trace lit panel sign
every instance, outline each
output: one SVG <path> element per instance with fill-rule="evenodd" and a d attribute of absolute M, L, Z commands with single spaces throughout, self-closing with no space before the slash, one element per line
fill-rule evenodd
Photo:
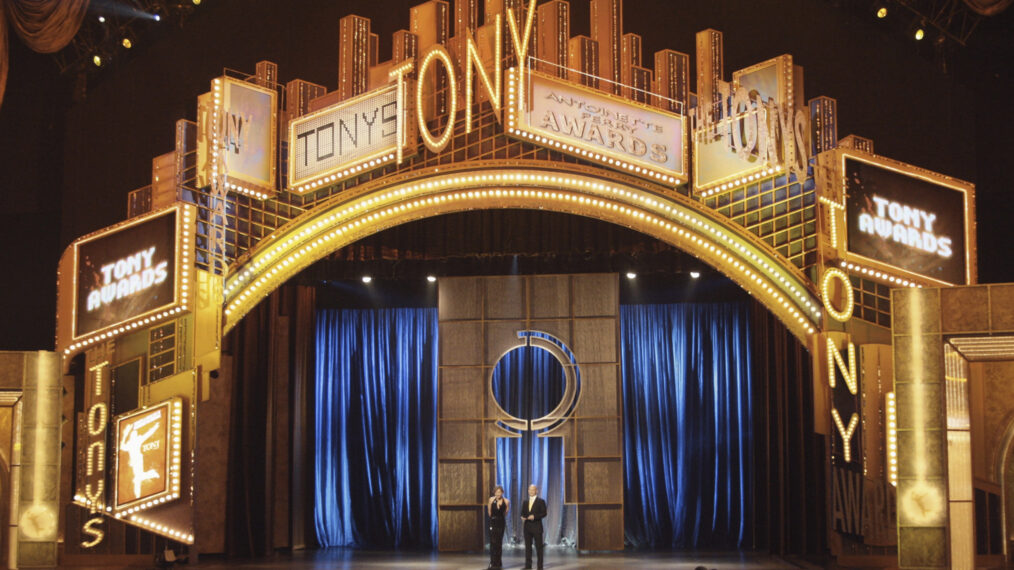
<path fill-rule="evenodd" d="M 278 97 L 274 90 L 228 77 L 213 79 L 211 95 L 211 109 L 207 109 L 208 100 L 199 102 L 199 122 L 202 118 L 206 122 L 197 129 L 208 134 L 198 140 L 198 169 L 208 173 L 210 183 L 224 175 L 225 189 L 261 199 L 271 198 L 276 189 L 277 153 L 276 149 Z"/>
<path fill-rule="evenodd" d="M 685 117 L 605 94 L 529 70 L 525 72 L 529 86 L 525 106 L 516 113 L 517 123 L 510 126 L 510 133 L 587 160 L 595 161 L 627 173 L 644 177 L 656 182 L 675 184 L 687 181 Z"/>
<path fill-rule="evenodd" d="M 181 399 L 176 398 L 145 409 L 118 416 L 114 433 L 116 440 L 115 495 L 114 507 L 118 511 L 128 509 L 132 512 L 161 504 L 180 497 L 180 456 L 182 405 Z"/>
<path fill-rule="evenodd" d="M 316 189 L 320 183 L 328 183 L 365 172 L 388 162 L 396 160 L 399 143 L 399 127 L 406 124 L 404 98 L 398 97 L 398 85 L 394 84 L 296 119 L 291 122 L 288 135 L 289 144 L 288 183 L 290 190 L 300 193 Z"/>
<path fill-rule="evenodd" d="M 857 153 L 843 153 L 841 165 L 845 188 L 846 260 L 863 265 L 876 265 L 887 271 L 898 270 L 946 284 L 967 284 L 972 282 L 968 250 L 973 238 L 969 235 L 970 219 L 971 185 L 884 159 Z"/>
<path fill-rule="evenodd" d="M 733 73 L 733 85 L 722 83 L 721 107 L 718 111 L 705 109 L 699 111 L 698 125 L 694 132 L 694 184 L 696 190 L 725 190 L 760 176 L 770 175 L 783 169 L 795 172 L 801 179 L 805 173 L 809 151 L 809 111 L 794 108 L 792 56 L 784 55 Z"/>
<path fill-rule="evenodd" d="M 141 317 L 169 309 L 179 303 L 177 284 L 179 255 L 179 239 L 180 214 L 176 207 L 120 228 L 104 232 L 75 244 L 76 270 L 73 334 L 75 340 Z"/>

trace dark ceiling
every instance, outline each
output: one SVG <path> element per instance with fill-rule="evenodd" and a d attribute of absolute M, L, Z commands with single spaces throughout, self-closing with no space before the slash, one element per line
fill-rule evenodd
<path fill-rule="evenodd" d="M 32 53 L 12 37 L 9 84 L 0 112 L 0 229 L 5 240 L 0 265 L 4 268 L 0 349 L 53 349 L 56 267 L 61 250 L 76 237 L 125 219 L 127 193 L 150 182 L 152 157 L 172 150 L 174 121 L 196 118 L 196 98 L 225 67 L 251 73 L 257 60 L 278 62 L 281 81 L 301 78 L 334 88 L 337 81 L 338 19 L 352 13 L 372 18 L 373 31 L 379 34 L 381 59 L 390 57 L 390 33 L 409 26 L 408 7 L 419 2 L 363 0 L 292 0 L 205 0 L 184 19 L 137 26 L 134 47 L 87 74 L 59 73 L 58 58 Z M 658 49 L 669 48 L 694 54 L 694 32 L 711 27 L 725 33 L 725 73 L 789 52 L 804 69 L 806 98 L 825 95 L 838 99 L 839 137 L 855 134 L 871 138 L 882 155 L 977 183 L 980 282 L 1014 282 L 1014 264 L 1006 260 L 1014 242 L 1009 220 L 1014 219 L 1006 167 L 1014 153 L 1014 114 L 1009 95 L 1014 92 L 1014 34 L 1011 11 L 981 21 L 965 46 L 913 42 L 904 32 L 905 22 L 880 22 L 869 12 L 870 2 L 855 0 L 711 0 L 707 1 L 627 0 L 624 11 L 624 29 L 642 35 L 646 61 Z M 572 0 L 572 35 L 588 33 L 588 0 Z"/>

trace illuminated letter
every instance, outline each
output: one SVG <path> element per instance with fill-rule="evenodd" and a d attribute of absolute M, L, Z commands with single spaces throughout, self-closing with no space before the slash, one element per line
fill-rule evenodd
<path fill-rule="evenodd" d="M 86 468 L 86 474 L 90 476 L 97 471 L 99 472 L 104 471 L 105 451 L 105 445 L 103 441 L 95 441 L 89 445 L 87 449 Z M 98 465 L 93 470 L 93 465 L 97 456 Z M 95 448 L 99 448 L 96 454 Z"/>
<path fill-rule="evenodd" d="M 828 314 L 840 322 L 846 322 L 852 316 L 854 305 L 854 301 L 853 290 L 849 278 L 842 270 L 835 268 L 828 268 L 822 278 L 821 287 L 823 304 Z M 845 293 L 845 306 L 839 311 L 833 306 L 830 293 L 830 289 L 831 279 L 837 278 L 841 283 Z"/>
<path fill-rule="evenodd" d="M 94 373 L 94 396 L 98 397 L 102 395 L 102 368 L 109 364 L 106 360 L 89 368 L 89 371 Z"/>
<path fill-rule="evenodd" d="M 876 206 L 877 210 L 877 216 L 882 218 L 886 216 L 886 209 L 889 201 L 883 198 L 873 194 L 872 199 Z"/>
<path fill-rule="evenodd" d="M 835 423 L 844 443 L 843 452 L 845 462 L 850 462 L 851 456 L 850 441 L 859 422 L 859 418 L 857 414 L 853 412 L 847 430 L 844 426 L 840 415 L 837 409 L 833 407 L 832 414 Z"/>
<path fill-rule="evenodd" d="M 500 118 L 502 85 L 501 28 L 501 19 L 500 14 L 496 14 L 495 19 L 494 72 L 495 84 L 491 84 L 488 74 L 483 66 L 475 43 L 470 32 L 466 36 L 465 77 L 466 98 L 465 103 L 465 121 L 466 133 L 470 133 L 472 129 L 472 109 L 473 95 L 472 90 L 473 64 L 478 70 L 478 75 L 487 92 L 498 119 Z"/>
<path fill-rule="evenodd" d="M 100 270 L 103 276 L 103 284 L 109 284 L 112 279 L 112 271 L 115 264 L 108 264 L 103 266 L 102 266 Z"/>
<path fill-rule="evenodd" d="M 858 225 L 860 231 L 867 234 L 874 234 L 875 232 L 874 218 L 868 213 L 864 212 L 859 216 Z M 836 240 L 832 236 L 832 245 Z"/>
<path fill-rule="evenodd" d="M 140 254 L 143 259 L 143 267 L 151 267 L 152 263 L 152 259 L 156 248 L 154 246 L 140 252 Z"/>
<path fill-rule="evenodd" d="M 948 258 L 953 254 L 951 238 L 947 237 L 943 237 L 938 239 L 938 255 Z"/>
<path fill-rule="evenodd" d="M 89 409 L 87 417 L 87 425 L 90 435 L 95 436 L 99 435 L 105 430 L 107 419 L 107 409 L 104 402 L 100 402 L 95 404 Z M 98 422 L 96 425 L 96 412 L 98 412 Z"/>
<path fill-rule="evenodd" d="M 93 513 L 100 508 L 100 502 L 102 498 L 104 490 L 104 480 L 100 479 L 97 484 L 97 488 L 93 494 L 91 490 L 93 485 L 90 482 L 85 484 L 85 496 Z"/>
<path fill-rule="evenodd" d="M 397 84 L 396 91 L 396 112 L 395 127 L 397 143 L 396 144 L 397 163 L 401 164 L 403 160 L 403 156 L 404 148 L 407 143 L 405 134 L 406 130 L 403 121 L 405 104 L 404 81 L 404 74 L 411 72 L 414 68 L 414 62 L 410 60 L 389 71 L 388 75 L 389 79 L 395 79 Z M 382 122 L 386 122 L 389 120 L 385 117 Z"/>
<path fill-rule="evenodd" d="M 524 20 L 524 38 L 518 37 L 517 30 L 517 24 L 514 15 L 514 8 L 507 8 L 507 26 L 510 27 L 510 35 L 511 39 L 514 43 L 514 53 L 517 54 L 517 65 L 519 69 L 524 70 L 524 59 L 528 54 L 528 42 L 531 38 L 531 25 L 535 20 L 535 0 L 531 0 L 528 4 L 528 12 Z"/>
<path fill-rule="evenodd" d="M 515 53 L 517 56 L 518 80 L 520 101 L 524 101 L 525 87 L 525 74 L 526 64 L 525 60 L 526 56 L 536 9 L 536 0 L 531 0 L 527 11 L 523 37 L 519 37 L 517 25 L 513 10 L 508 6 L 507 13 L 508 26 L 510 30 Z"/>
<path fill-rule="evenodd" d="M 855 351 L 855 346 L 851 341 L 847 343 L 848 363 L 847 367 L 844 359 L 831 338 L 827 338 L 827 344 L 829 384 L 831 388 L 836 388 L 836 381 L 835 364 L 842 373 L 849 391 L 853 395 L 857 394 L 858 384 Z"/>
<path fill-rule="evenodd" d="M 92 540 L 84 541 L 80 544 L 83 548 L 92 548 L 101 542 L 105 534 L 98 528 L 95 527 L 100 524 L 101 524 L 103 519 L 100 516 L 87 521 L 83 527 L 82 532 L 92 536 Z"/>
<path fill-rule="evenodd" d="M 453 132 L 456 110 L 456 82 L 451 58 L 444 45 L 436 44 L 429 49 L 424 57 L 418 73 L 418 78 L 416 104 L 417 117 L 421 135 L 427 148 L 435 154 L 441 152 L 449 141 Z M 444 64 L 449 79 L 448 92 L 449 104 L 447 124 L 439 139 L 434 139 L 427 126 L 425 118 L 422 93 L 426 74 L 435 58 Z"/>

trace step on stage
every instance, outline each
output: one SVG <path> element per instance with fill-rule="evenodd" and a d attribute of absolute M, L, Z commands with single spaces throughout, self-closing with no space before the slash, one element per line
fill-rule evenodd
<path fill-rule="evenodd" d="M 246 561 L 201 559 L 200 563 L 187 567 L 213 569 L 223 568 L 292 569 L 349 569 L 402 570 L 411 569 L 444 570 L 483 569 L 488 566 L 489 555 L 427 552 L 386 552 L 343 549 L 328 549 L 292 553 L 271 558 Z M 728 552 L 708 553 L 678 552 L 639 552 L 588 554 L 579 555 L 572 550 L 546 547 L 545 570 L 622 569 L 668 569 L 691 570 L 704 567 L 709 570 L 742 569 L 819 568 L 805 563 L 762 554 Z M 504 550 L 504 569 L 521 569 L 524 565 L 524 549 Z"/>

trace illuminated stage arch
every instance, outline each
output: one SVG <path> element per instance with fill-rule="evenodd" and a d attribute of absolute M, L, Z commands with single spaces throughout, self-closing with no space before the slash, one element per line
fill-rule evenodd
<path fill-rule="evenodd" d="M 234 327 L 262 298 L 307 267 L 333 251 L 372 234 L 409 222 L 443 214 L 480 209 L 537 209 L 591 217 L 630 228 L 677 247 L 712 265 L 762 302 L 805 344 L 819 326 L 821 313 L 811 285 L 801 271 L 785 262 L 762 241 L 683 196 L 664 194 L 622 181 L 603 177 L 611 174 L 557 163 L 552 171 L 541 161 L 493 161 L 452 168 L 441 167 L 413 172 L 411 176 L 395 181 L 385 179 L 351 194 L 339 195 L 276 231 L 232 266 L 225 283 L 224 333 Z"/>

